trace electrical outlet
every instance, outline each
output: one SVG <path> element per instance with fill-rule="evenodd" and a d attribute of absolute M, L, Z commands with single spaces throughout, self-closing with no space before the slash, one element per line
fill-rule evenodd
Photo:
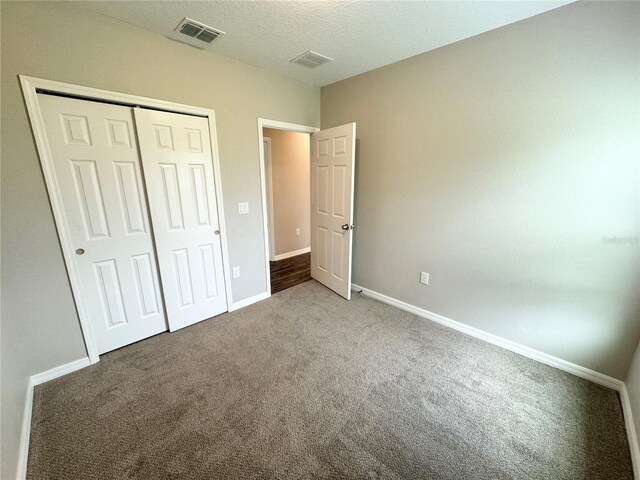
<path fill-rule="evenodd" d="M 428 285 L 429 283 L 429 273 L 425 272 L 421 272 L 420 277 L 420 283 L 423 284 Z"/>
<path fill-rule="evenodd" d="M 296 236 L 300 236 L 301 232 L 300 233 L 300 228 L 296 228 L 295 230 L 295 234 Z"/>
<path fill-rule="evenodd" d="M 233 278 L 237 278 L 240 277 L 240 267 L 238 266 L 234 267 L 233 268 Z"/>
<path fill-rule="evenodd" d="M 246 202 L 240 202 L 242 203 L 238 203 L 238 210 L 239 214 L 248 214 L 249 212 L 249 204 Z"/>

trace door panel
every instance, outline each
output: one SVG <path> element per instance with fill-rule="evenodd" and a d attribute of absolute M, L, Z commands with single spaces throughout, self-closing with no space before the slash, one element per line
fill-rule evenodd
<path fill-rule="evenodd" d="M 136 162 L 114 162 L 117 180 L 117 186 L 119 190 L 120 204 L 125 221 L 126 233 L 130 235 L 141 233 L 147 233 L 143 215 L 146 205 L 142 203 L 143 199 L 142 193 L 139 188 L 140 181 L 136 169 Z"/>
<path fill-rule="evenodd" d="M 78 203 L 82 211 L 83 221 L 87 237 L 93 239 L 101 237 L 110 237 L 109 228 L 107 223 L 105 207 L 101 189 L 99 183 L 96 161 L 88 160 L 70 160 L 73 170 L 73 176 Z"/>
<path fill-rule="evenodd" d="M 124 302 L 117 268 L 115 260 L 112 259 L 101 262 L 96 262 L 95 266 L 98 279 L 98 283 L 104 310 L 107 316 L 107 322 L 109 327 L 113 327 L 122 324 L 128 323 L 125 311 Z"/>
<path fill-rule="evenodd" d="M 351 290 L 351 275 L 353 204 L 353 190 L 355 159 L 355 122 L 312 134 L 311 139 L 311 226 L 312 230 L 311 241 L 311 273 L 314 278 L 344 297 L 350 300 Z"/>
<path fill-rule="evenodd" d="M 132 108 L 40 94 L 39 100 L 66 224 L 57 228 L 67 228 L 74 247 L 78 253 L 74 258 L 79 274 L 80 291 L 73 294 L 83 296 L 99 354 L 115 349 L 167 330 L 160 294 L 152 239 L 150 233 L 136 141 L 134 133 Z"/>
<path fill-rule="evenodd" d="M 160 309 L 160 303 L 156 294 L 155 283 L 155 276 L 154 263 L 155 259 L 149 254 L 140 254 L 132 257 L 138 293 L 140 311 L 142 316 L 145 317 L 158 313 Z"/>
<path fill-rule="evenodd" d="M 217 211 L 211 147 L 208 120 L 200 117 L 135 108 L 136 125 L 147 189 L 160 270 L 163 286 L 170 330 L 175 330 L 206 319 L 227 311 L 222 260 L 222 252 Z"/>

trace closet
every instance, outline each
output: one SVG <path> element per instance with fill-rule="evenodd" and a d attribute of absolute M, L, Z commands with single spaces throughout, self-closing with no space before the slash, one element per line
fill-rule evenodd
<path fill-rule="evenodd" d="M 167 330 L 176 330 L 227 311 L 221 244 L 208 118 L 39 93 L 38 98 L 45 135 L 53 169 L 54 189 L 49 184 L 49 193 L 61 208 L 62 217 L 56 220 L 58 231 L 70 241 L 74 254 L 72 259 L 77 277 L 74 297 L 82 296 L 83 306 L 99 355 Z"/>

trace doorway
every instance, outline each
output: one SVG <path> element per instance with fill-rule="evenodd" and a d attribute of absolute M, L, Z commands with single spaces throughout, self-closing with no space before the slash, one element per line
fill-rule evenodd
<path fill-rule="evenodd" d="M 262 186 L 265 251 L 265 267 L 268 293 L 272 294 L 286 289 L 310 279 L 310 225 L 309 221 L 310 201 L 309 186 L 310 182 L 309 171 L 310 164 L 309 151 L 310 134 L 319 131 L 319 128 L 266 119 L 258 119 L 258 129 Z"/>
<path fill-rule="evenodd" d="M 306 253 L 306 248 L 310 248 L 310 276 L 349 301 L 351 294 L 354 200 L 356 123 L 349 123 L 321 131 L 317 128 L 258 118 L 258 137 L 264 225 L 265 267 L 268 295 L 272 293 L 272 278 L 271 261 L 277 261 L 277 242 L 276 238 L 277 208 L 270 208 L 274 205 L 273 169 L 269 172 L 269 160 L 274 158 L 273 139 L 267 135 L 273 130 L 308 134 L 308 163 L 310 235 L 309 247 L 282 253 L 290 258 Z M 306 275 L 299 271 L 296 276 L 300 281 Z M 298 228 L 289 226 L 289 235 Z M 304 258 L 299 258 L 299 262 L 303 264 Z"/>
<path fill-rule="evenodd" d="M 263 127 L 263 160 L 266 172 L 267 206 L 267 224 L 269 232 L 269 267 L 271 292 L 276 293 L 311 279 L 310 200 L 310 137 L 309 133 Z"/>

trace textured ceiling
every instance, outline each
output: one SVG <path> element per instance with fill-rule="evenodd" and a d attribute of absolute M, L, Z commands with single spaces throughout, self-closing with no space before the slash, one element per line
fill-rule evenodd
<path fill-rule="evenodd" d="M 185 16 L 227 32 L 207 48 L 229 57 L 316 85 L 325 85 L 494 29 L 566 4 L 571 1 L 373 1 L 352 0 L 346 1 L 92 1 L 71 2 L 73 5 L 97 12 L 169 37 L 177 25 Z M 335 60 L 312 70 L 289 63 L 289 60 L 306 51 L 314 50 Z"/>

